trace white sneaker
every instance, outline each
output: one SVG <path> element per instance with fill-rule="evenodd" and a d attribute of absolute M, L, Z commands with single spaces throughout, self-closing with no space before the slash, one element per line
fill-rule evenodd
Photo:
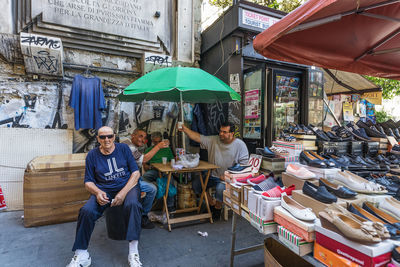
<path fill-rule="evenodd" d="M 141 264 L 139 256 L 138 254 L 129 254 L 128 259 L 128 260 L 130 267 L 140 267 L 142 266 L 142 262 Z"/>
<path fill-rule="evenodd" d="M 71 262 L 66 266 L 69 267 L 89 267 L 91 264 L 91 259 L 89 255 L 88 256 L 87 258 L 82 256 L 78 257 L 76 254 L 72 259 Z"/>

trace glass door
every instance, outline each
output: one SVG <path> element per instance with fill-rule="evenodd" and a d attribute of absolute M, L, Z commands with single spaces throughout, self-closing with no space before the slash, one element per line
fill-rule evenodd
<path fill-rule="evenodd" d="M 275 71 L 273 77 L 274 98 L 273 109 L 273 140 L 276 140 L 284 129 L 288 127 L 289 123 L 294 123 L 298 124 L 300 120 L 300 93 L 301 77 L 301 73 L 292 72 L 286 71 Z"/>

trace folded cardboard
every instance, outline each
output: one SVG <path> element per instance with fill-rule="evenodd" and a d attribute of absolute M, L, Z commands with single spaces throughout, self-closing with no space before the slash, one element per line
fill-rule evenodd
<path fill-rule="evenodd" d="M 352 241 L 346 238 L 342 235 L 338 233 L 331 231 L 320 226 L 316 225 L 315 229 L 316 233 L 316 242 L 322 246 L 362 266 L 374 267 L 377 266 L 383 266 L 391 260 L 391 252 L 394 247 L 393 243 L 388 240 L 383 241 L 377 244 L 371 245 L 366 245 Z"/>
<path fill-rule="evenodd" d="M 29 163 L 24 174 L 23 192 L 24 210 L 24 226 L 27 227 L 67 222 L 76 220 L 78 216 L 79 210 L 86 202 L 90 195 L 84 185 L 85 161 L 86 154 L 71 154 L 36 157 Z"/>
<path fill-rule="evenodd" d="M 308 242 L 302 238 L 293 233 L 284 227 L 280 225 L 278 225 L 278 234 L 279 240 L 296 254 L 300 256 L 303 256 L 312 252 L 313 250 L 313 242 Z"/>
<path fill-rule="evenodd" d="M 315 258 L 319 261 L 327 266 L 344 267 L 356 267 L 361 266 L 327 249 L 315 242 L 314 243 L 314 258 Z"/>
<path fill-rule="evenodd" d="M 306 180 L 316 185 L 318 185 L 319 181 L 318 179 L 301 179 L 293 175 L 286 172 L 283 172 L 282 175 L 282 181 L 284 185 L 284 186 L 288 187 L 292 185 L 295 185 L 295 189 L 297 189 L 301 190 Z"/>
<path fill-rule="evenodd" d="M 293 190 L 292 195 L 293 199 L 300 203 L 303 206 L 311 208 L 314 213 L 315 213 L 318 218 L 319 216 L 319 212 L 324 210 L 330 206 L 330 204 L 326 204 L 306 195 L 300 190 Z M 347 203 L 341 199 L 338 198 L 337 202 L 336 203 L 346 208 L 347 204 Z"/>
<path fill-rule="evenodd" d="M 272 267 L 270 266 L 279 267 L 293 266 L 300 267 L 307 267 L 314 266 L 303 259 L 303 258 L 295 254 L 282 244 L 278 241 L 271 237 L 264 239 L 264 263 L 265 267 Z"/>
<path fill-rule="evenodd" d="M 242 193 L 242 186 L 237 185 L 233 184 L 231 184 L 230 187 L 230 193 L 231 199 L 237 202 L 241 203 Z"/>

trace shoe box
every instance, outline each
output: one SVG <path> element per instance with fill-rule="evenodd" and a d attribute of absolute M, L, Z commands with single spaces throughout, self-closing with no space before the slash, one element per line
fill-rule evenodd
<path fill-rule="evenodd" d="M 363 156 L 364 141 L 351 141 L 350 143 L 349 141 L 348 152 L 350 154 L 356 156 Z"/>
<path fill-rule="evenodd" d="M 233 201 L 240 203 L 242 202 L 242 194 L 243 190 L 241 185 L 230 184 L 230 196 Z"/>
<path fill-rule="evenodd" d="M 279 241 L 280 241 L 297 255 L 302 256 L 303 256 L 312 252 L 313 250 L 313 242 L 308 242 L 290 231 L 284 227 L 278 224 L 277 228 Z"/>
<path fill-rule="evenodd" d="M 251 225 L 257 229 L 260 233 L 265 234 L 269 234 L 276 233 L 277 231 L 277 223 L 272 220 L 265 220 L 261 218 L 255 214 L 250 211 L 249 210 L 250 221 Z"/>
<path fill-rule="evenodd" d="M 243 189 L 242 194 L 242 202 L 241 200 L 242 205 L 244 205 L 247 209 L 248 205 L 248 199 L 249 191 L 253 190 L 251 186 L 247 185 L 248 186 L 243 186 L 242 191 Z"/>
<path fill-rule="evenodd" d="M 258 194 L 253 191 L 249 191 L 248 194 L 248 206 L 249 212 L 257 216 L 261 219 L 265 221 L 272 221 L 274 217 L 274 208 L 278 206 L 280 206 L 280 200 L 266 200 L 262 198 L 260 194 Z"/>
<path fill-rule="evenodd" d="M 267 170 L 273 171 L 274 173 L 277 172 L 279 173 L 285 170 L 285 159 L 281 157 L 277 157 L 273 158 L 263 157 L 262 163 L 261 164 L 261 168 Z"/>
<path fill-rule="evenodd" d="M 333 179 L 337 176 L 338 171 L 340 171 L 340 169 L 336 168 L 319 168 L 313 167 L 306 165 L 301 165 L 301 166 L 306 168 L 310 171 L 314 173 L 315 173 L 318 178 Z"/>
<path fill-rule="evenodd" d="M 272 236 L 264 239 L 264 265 L 267 267 L 273 266 L 276 267 L 288 266 L 305 267 L 310 267 L 315 265 L 308 262 L 303 258 L 299 256 L 294 253 L 287 247 L 277 240 Z"/>
<path fill-rule="evenodd" d="M 371 137 L 371 141 L 375 142 L 379 142 L 379 146 L 378 153 L 385 153 L 388 149 L 388 139 L 386 138 L 381 138 Z"/>
<path fill-rule="evenodd" d="M 308 181 L 316 185 L 318 185 L 318 179 L 310 179 L 304 180 L 306 179 L 301 179 L 293 175 L 286 172 L 283 172 L 282 175 L 282 181 L 284 186 L 287 187 L 292 186 L 290 185 L 295 185 L 295 189 L 302 189 L 303 185 L 306 182 L 304 181 Z"/>
<path fill-rule="evenodd" d="M 329 250 L 362 266 L 374 267 L 381 266 L 385 266 L 385 264 L 389 263 L 391 259 L 391 252 L 395 245 L 390 240 L 386 240 L 374 245 L 367 245 L 352 241 L 346 238 L 341 234 L 331 231 L 320 226 L 316 225 L 315 227 L 316 235 L 316 243 Z"/>
<path fill-rule="evenodd" d="M 292 195 L 293 199 L 300 203 L 303 206 L 311 208 L 317 217 L 319 217 L 319 212 L 324 210 L 330 206 L 329 204 L 323 203 L 303 193 L 302 190 L 293 190 Z M 344 207 L 347 207 L 347 203 L 342 199 L 338 199 L 336 203 Z"/>
<path fill-rule="evenodd" d="M 364 155 L 371 156 L 373 156 L 372 157 L 377 155 L 379 150 L 380 145 L 379 142 L 364 142 Z"/>
<path fill-rule="evenodd" d="M 322 141 L 318 141 L 318 153 L 327 154 L 334 154 L 339 156 L 342 155 L 346 154 L 348 151 L 349 142 L 338 142 Z"/>
<path fill-rule="evenodd" d="M 360 265 L 349 260 L 327 249 L 315 242 L 314 243 L 314 258 L 316 259 L 327 266 L 348 267 L 359 267 Z"/>
<path fill-rule="evenodd" d="M 304 150 L 304 146 L 301 144 L 294 142 L 275 141 L 273 141 L 273 145 L 277 147 L 283 148 L 283 149 L 287 150 L 290 157 L 298 157 L 303 150 Z"/>
<path fill-rule="evenodd" d="M 232 196 L 236 194 L 234 193 L 237 188 L 238 187 L 231 184 L 230 187 L 230 191 L 226 190 L 224 190 L 223 195 L 223 202 L 228 206 L 236 213 L 240 215 L 241 209 L 241 204 L 240 199 L 238 202 L 237 198 L 235 198 Z M 241 193 L 238 195 L 241 196 Z M 241 186 L 240 189 L 241 191 Z"/>
<path fill-rule="evenodd" d="M 274 221 L 281 225 L 290 231 L 303 239 L 308 242 L 311 242 L 315 240 L 315 224 L 320 222 L 317 220 L 314 222 L 306 222 L 298 219 L 293 216 L 281 206 L 279 206 L 274 208 Z"/>
<path fill-rule="evenodd" d="M 241 206 L 240 216 L 247 220 L 249 222 L 251 222 L 251 218 L 250 217 L 248 208 L 247 208 L 242 205 Z"/>

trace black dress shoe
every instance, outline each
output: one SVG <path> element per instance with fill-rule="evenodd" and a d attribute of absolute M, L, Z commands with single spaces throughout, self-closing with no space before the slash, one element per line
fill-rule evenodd
<path fill-rule="evenodd" d="M 307 152 L 312 156 L 313 156 L 318 159 L 325 163 L 328 168 L 335 168 L 336 166 L 336 164 L 334 162 L 319 155 L 316 152 L 312 151 Z"/>
<path fill-rule="evenodd" d="M 320 168 L 327 168 L 327 165 L 321 160 L 313 156 L 308 152 L 306 151 L 302 151 L 299 158 L 300 163 L 313 167 Z"/>
<path fill-rule="evenodd" d="M 328 191 L 332 193 L 338 197 L 347 199 L 352 198 L 354 198 L 357 194 L 357 193 L 346 187 L 341 185 L 338 185 L 331 183 L 325 179 L 324 178 L 320 178 L 319 180 L 319 184 L 320 186 L 324 186 L 326 187 Z"/>
<path fill-rule="evenodd" d="M 330 138 L 321 130 L 311 124 L 307 127 L 312 130 L 317 137 L 319 139 L 325 141 L 330 141 Z"/>
<path fill-rule="evenodd" d="M 397 265 L 394 266 L 396 266 L 400 265 L 400 247 L 398 246 L 394 246 L 396 247 L 392 250 L 391 257 L 392 255 L 392 260 L 396 261 Z"/>
<path fill-rule="evenodd" d="M 329 192 L 325 186 L 319 186 L 319 187 L 307 181 L 304 184 L 302 189 L 303 193 L 321 202 L 328 204 L 332 203 L 337 201 L 337 197 L 330 193 Z"/>
<path fill-rule="evenodd" d="M 344 166 L 349 170 L 357 170 L 364 169 L 365 171 L 366 167 L 364 166 L 359 164 L 355 164 L 351 161 L 350 161 L 348 157 L 344 156 L 338 157 L 340 156 L 331 155 L 332 159 L 339 163 L 343 166 Z"/>
<path fill-rule="evenodd" d="M 369 137 L 375 137 L 382 138 L 386 138 L 386 135 L 384 135 L 377 130 L 375 130 L 371 127 L 370 127 L 366 124 L 360 120 L 359 120 L 356 125 L 359 127 L 364 129 Z M 376 129 L 375 126 L 374 128 Z"/>

